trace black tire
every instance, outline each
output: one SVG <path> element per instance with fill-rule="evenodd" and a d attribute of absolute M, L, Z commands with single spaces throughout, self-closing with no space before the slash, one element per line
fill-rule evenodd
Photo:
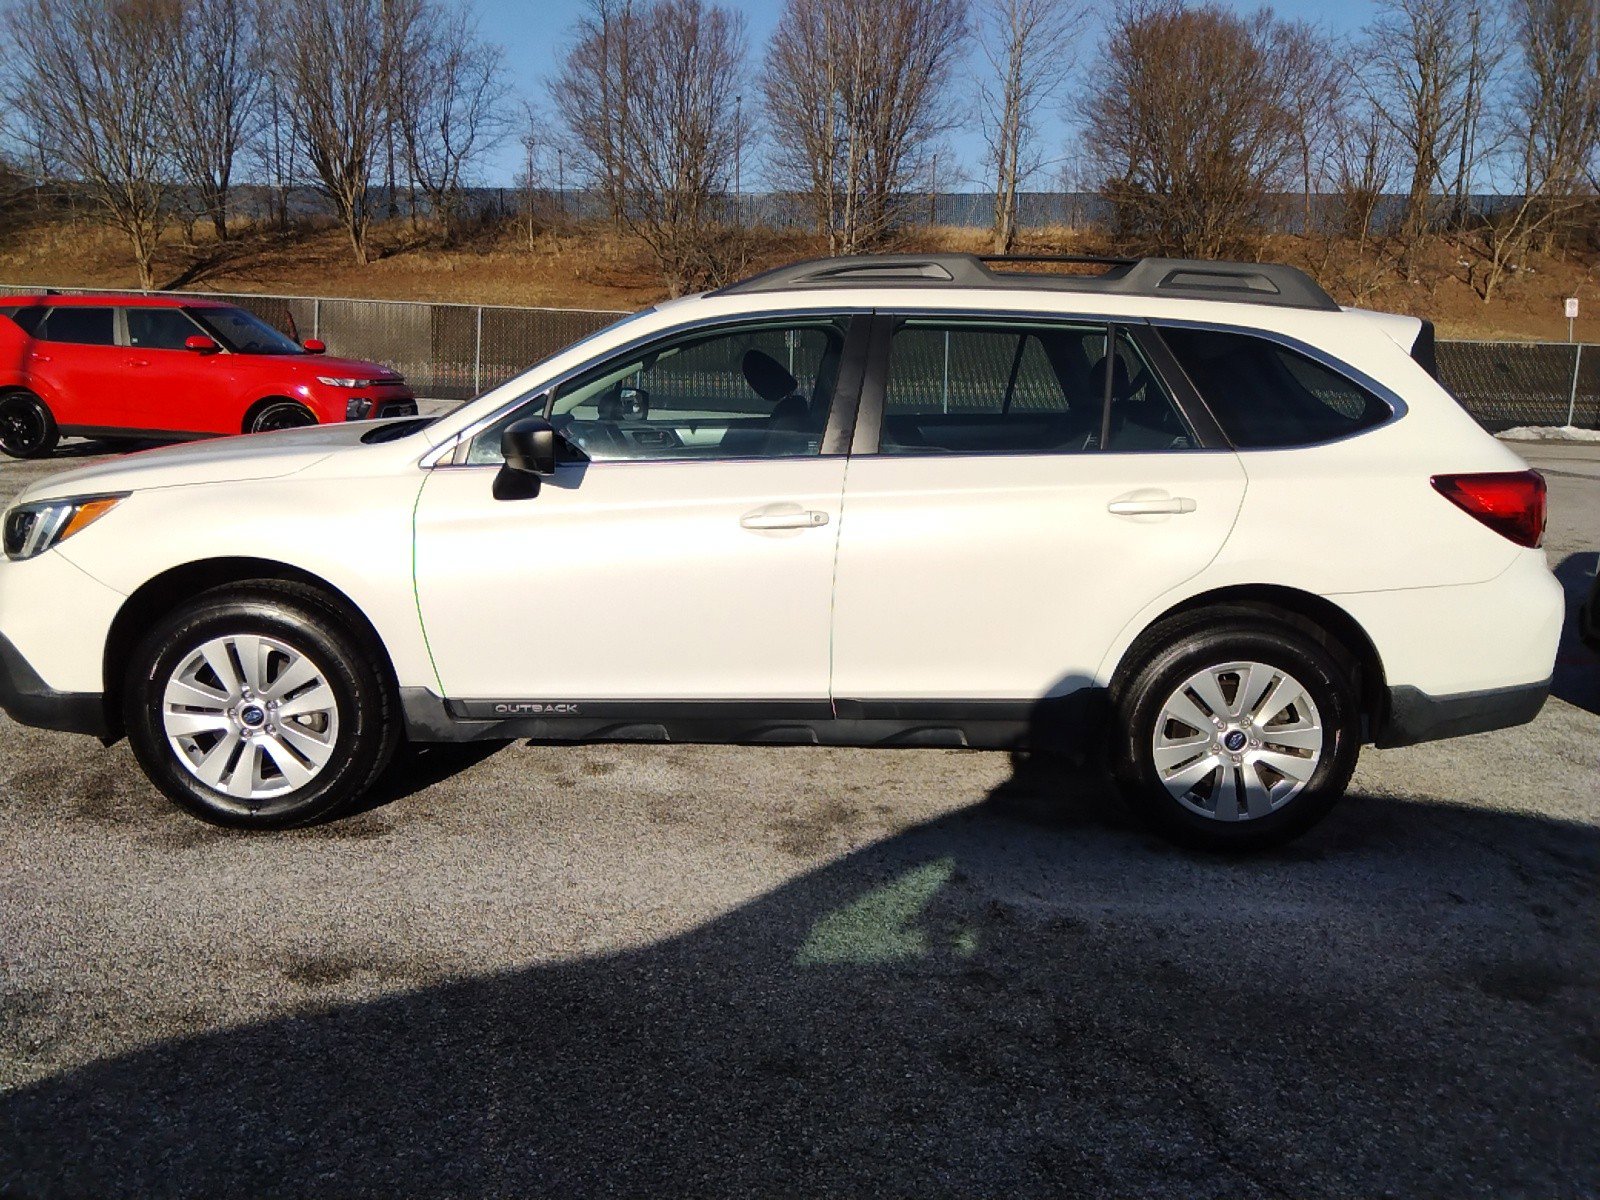
<path fill-rule="evenodd" d="M 36 459 L 49 456 L 56 449 L 60 438 L 58 426 L 47 405 L 31 392 L 16 390 L 0 395 L 0 453 L 19 459 Z"/>
<path fill-rule="evenodd" d="M 381 650 L 355 631 L 342 612 L 314 589 L 291 583 L 263 581 L 208 591 L 159 622 L 135 649 L 128 664 L 123 695 L 124 719 L 133 751 L 147 776 L 168 797 L 195 816 L 216 824 L 240 828 L 273 829 L 307 824 L 330 817 L 365 794 L 386 768 L 400 740 L 397 706 L 380 665 Z M 313 661 L 334 697 L 337 725 L 327 730 L 333 754 L 304 785 L 264 799 L 235 798 L 203 781 L 183 760 L 165 730 L 162 704 L 168 683 L 201 646 L 218 637 L 266 636 Z"/>
<path fill-rule="evenodd" d="M 318 423 L 315 415 L 303 405 L 291 400 L 277 400 L 267 402 L 254 411 L 247 423 L 244 432 L 249 433 L 263 433 L 312 426 Z"/>
<path fill-rule="evenodd" d="M 1326 815 L 1346 789 L 1359 752 L 1359 700 L 1351 672 L 1311 636 L 1260 614 L 1231 610 L 1224 613 L 1190 613 L 1148 633 L 1129 655 L 1135 669 L 1113 687 L 1112 770 L 1130 806 L 1162 834 L 1185 845 L 1212 850 L 1243 851 L 1278 845 L 1302 834 Z M 1153 744 L 1166 702 L 1190 677 L 1208 668 L 1254 662 L 1288 673 L 1301 684 L 1315 707 L 1322 734 L 1321 758 L 1303 787 L 1261 816 L 1225 821 L 1194 808 L 1168 790 L 1157 769 Z M 1183 731 L 1161 722 L 1168 732 L 1185 738 Z M 1220 786 L 1220 777 L 1196 787 Z"/>

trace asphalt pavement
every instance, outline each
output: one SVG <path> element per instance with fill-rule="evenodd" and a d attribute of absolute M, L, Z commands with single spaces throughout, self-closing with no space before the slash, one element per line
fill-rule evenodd
<path fill-rule="evenodd" d="M 1281 851 L 1242 860 L 1180 852 L 1134 826 L 1104 781 L 1007 753 L 713 747 L 447 747 L 410 753 L 366 812 L 290 835 L 238 836 L 195 823 L 157 797 L 120 746 L 0 725 L 0 1195 L 699 1195 L 1584 1196 L 1600 1193 L 1600 660 L 1567 638 L 1550 703 L 1532 726 L 1408 749 L 1364 752 L 1348 798 L 1318 830 Z M 1575 603 L 1600 555 L 1600 447 L 1517 446 L 1551 482 L 1550 560 Z M 40 469 L 3 464 L 0 495 Z"/>

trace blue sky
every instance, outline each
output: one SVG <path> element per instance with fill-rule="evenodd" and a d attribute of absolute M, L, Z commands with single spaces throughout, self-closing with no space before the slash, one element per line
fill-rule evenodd
<path fill-rule="evenodd" d="M 517 94 L 550 111 L 546 80 L 553 74 L 573 24 L 585 8 L 584 0 L 475 0 L 482 35 L 505 46 L 508 75 Z M 1353 33 L 1372 18 L 1376 6 L 1373 0 L 1283 0 L 1270 6 L 1279 16 L 1312 21 L 1338 34 Z M 746 15 L 751 50 L 749 98 L 755 96 L 761 50 L 782 12 L 782 0 L 755 0 L 731 5 Z M 969 172 L 981 174 L 982 140 L 975 128 L 953 133 L 947 139 L 951 150 Z M 485 184 L 507 185 L 516 171 L 517 149 L 509 143 L 485 169 Z M 1079 58 L 1080 65 L 1090 60 L 1100 32 L 1093 24 Z M 1231 3 L 1227 5 L 1242 12 L 1255 12 L 1261 4 Z M 1091 11 L 1110 11 L 1111 3 L 1091 3 Z M 1059 126 L 1051 131 L 1058 142 L 1065 143 L 1065 133 Z M 760 179 L 747 177 L 746 188 L 760 187 Z"/>

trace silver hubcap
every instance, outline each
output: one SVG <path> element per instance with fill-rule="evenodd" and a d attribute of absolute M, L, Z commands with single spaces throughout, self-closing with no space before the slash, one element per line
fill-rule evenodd
<path fill-rule="evenodd" d="M 169 678 L 163 696 L 162 721 L 169 743 L 187 769 L 210 788 L 239 800 L 259 801 L 285 795 L 308 785 L 330 762 L 339 729 L 337 701 L 322 668 L 307 656 L 276 639 L 252 635 L 231 635 L 207 641 L 184 660 Z"/>
<path fill-rule="evenodd" d="M 1212 819 L 1234 821 L 1260 818 L 1281 807 L 1301 791 L 1314 774 L 1323 754 L 1325 735 L 1316 706 L 1302 684 L 1283 670 L 1257 662 L 1232 662 L 1205 668 L 1189 677 L 1169 697 L 1162 708 L 1151 745 L 1157 773 L 1172 796 L 1190 810 Z"/>

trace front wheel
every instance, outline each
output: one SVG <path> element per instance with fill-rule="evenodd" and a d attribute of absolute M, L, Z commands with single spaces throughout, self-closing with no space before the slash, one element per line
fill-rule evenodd
<path fill-rule="evenodd" d="M 1346 788 L 1359 751 L 1359 708 L 1349 672 L 1311 638 L 1281 625 L 1230 622 L 1218 625 L 1192 619 L 1152 638 L 1134 675 L 1113 691 L 1116 714 L 1115 774 L 1134 807 L 1168 835 L 1188 844 L 1214 849 L 1254 849 L 1284 842 L 1304 832 L 1327 813 Z"/>
<path fill-rule="evenodd" d="M 302 405 L 292 401 L 273 401 L 265 405 L 250 418 L 245 433 L 263 433 L 310 426 L 317 424 L 316 416 Z"/>
<path fill-rule="evenodd" d="M 52 453 L 59 442 L 59 430 L 52 414 L 42 400 L 27 391 L 13 391 L 0 397 L 0 451 L 11 458 L 32 459 L 45 457 Z"/>
<path fill-rule="evenodd" d="M 341 613 L 314 590 L 291 584 L 263 582 L 206 593 L 158 624 L 133 653 L 124 691 L 124 716 L 132 747 L 147 776 L 170 798 L 195 815 L 217 824 L 248 828 L 281 828 L 324 819 L 364 794 L 386 766 L 400 737 L 386 683 Z"/>

